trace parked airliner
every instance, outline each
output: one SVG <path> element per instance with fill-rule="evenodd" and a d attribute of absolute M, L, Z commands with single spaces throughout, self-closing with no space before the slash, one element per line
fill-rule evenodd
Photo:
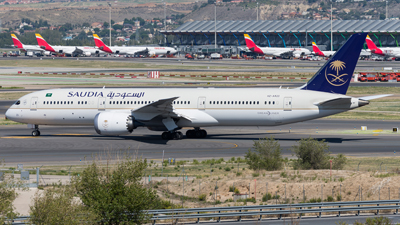
<path fill-rule="evenodd" d="M 285 57 L 286 56 L 292 56 L 298 58 L 302 56 L 309 55 L 311 54 L 310 50 L 309 50 L 305 48 L 290 48 L 270 47 L 261 47 L 257 46 L 250 36 L 248 34 L 244 34 L 244 36 L 247 48 L 251 51 L 260 54 L 275 56 Z"/>
<path fill-rule="evenodd" d="M 330 57 L 334 55 L 336 51 L 321 51 L 315 42 L 312 42 L 313 49 L 313 53 L 317 56 L 326 57 Z"/>
<path fill-rule="evenodd" d="M 58 126 L 75 125 L 80 126 L 84 125 L 93 126 L 97 133 L 103 135 L 122 135 L 129 134 L 139 127 L 146 127 L 151 130 L 162 131 L 162 139 L 180 139 L 184 136 L 179 130 L 184 127 L 194 127 L 186 132 L 187 138 L 199 138 L 206 137 L 207 132 L 200 127 L 219 126 L 274 126 L 310 120 L 343 112 L 369 104 L 369 100 L 386 96 L 382 95 L 358 98 L 345 95 L 366 37 L 365 33 L 353 35 L 325 64 L 314 76 L 310 81 L 300 88 L 292 89 L 248 88 L 75 88 L 42 90 L 25 95 L 15 102 L 6 112 L 6 117 L 11 120 L 27 124 L 33 129 L 32 136 L 40 136 L 39 125 L 53 125 Z"/>
<path fill-rule="evenodd" d="M 368 48 L 371 52 L 373 54 L 385 57 L 393 57 L 400 58 L 400 47 L 384 47 L 378 48 L 369 36 L 367 34 L 366 41 Z"/>
<path fill-rule="evenodd" d="M 39 53 L 41 54 L 44 52 L 47 54 L 45 55 L 49 55 L 49 52 L 42 49 L 37 45 L 25 45 L 19 40 L 15 34 L 11 34 L 11 37 L 13 41 L 14 47 L 26 52 L 27 52 L 28 55 L 31 55 Z"/>
<path fill-rule="evenodd" d="M 97 34 L 93 34 L 94 39 L 96 47 L 103 51 L 111 54 L 132 55 L 132 56 L 136 54 L 148 54 L 151 56 L 156 55 L 160 55 L 173 54 L 177 53 L 177 50 L 173 48 L 169 47 L 160 47 L 138 46 L 107 46 L 100 38 Z"/>
<path fill-rule="evenodd" d="M 72 56 L 80 55 L 89 56 L 97 54 L 99 54 L 100 50 L 90 46 L 53 46 L 48 44 L 47 42 L 40 34 L 36 33 L 36 37 L 38 44 L 42 49 L 55 53 L 66 54 Z"/>

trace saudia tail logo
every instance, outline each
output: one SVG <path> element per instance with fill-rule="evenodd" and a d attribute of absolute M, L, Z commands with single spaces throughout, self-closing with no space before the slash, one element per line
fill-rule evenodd
<path fill-rule="evenodd" d="M 340 70 L 341 71 L 346 68 L 345 63 L 339 60 L 337 60 L 330 63 L 329 67 L 327 67 L 325 73 L 326 79 L 331 85 L 336 86 L 341 86 L 345 84 L 350 79 L 345 77 L 349 74 L 346 73 L 340 74 Z M 332 70 L 329 72 L 336 72 L 336 74 L 332 73 L 327 73 L 328 68 Z"/>

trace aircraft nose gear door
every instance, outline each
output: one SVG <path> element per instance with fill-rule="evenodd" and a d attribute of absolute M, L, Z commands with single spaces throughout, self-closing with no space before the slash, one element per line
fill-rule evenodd
<path fill-rule="evenodd" d="M 37 106 L 38 98 L 37 97 L 33 97 L 32 96 L 31 101 L 30 111 L 36 111 L 37 110 Z"/>
<path fill-rule="evenodd" d="M 98 98 L 98 111 L 105 111 L 106 98 L 102 97 Z"/>
<path fill-rule="evenodd" d="M 284 100 L 284 111 L 291 111 L 292 109 L 292 98 L 290 97 L 285 97 Z"/>
<path fill-rule="evenodd" d="M 204 110 L 205 109 L 206 97 L 199 97 L 198 100 L 198 109 Z"/>

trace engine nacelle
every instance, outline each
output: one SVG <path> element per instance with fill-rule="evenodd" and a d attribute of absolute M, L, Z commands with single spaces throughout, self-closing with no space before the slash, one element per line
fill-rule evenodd
<path fill-rule="evenodd" d="M 130 113 L 107 112 L 101 112 L 96 115 L 94 121 L 94 127 L 97 133 L 101 135 L 109 135 L 114 136 L 130 134 L 137 127 L 135 124 L 134 118 L 132 117 Z"/>
<path fill-rule="evenodd" d="M 84 54 L 86 57 L 90 57 L 91 56 L 91 52 L 84 52 Z"/>
<path fill-rule="evenodd" d="M 297 53 L 295 54 L 294 55 L 295 58 L 300 58 L 301 56 L 301 54 Z"/>
<path fill-rule="evenodd" d="M 156 52 L 152 51 L 150 51 L 149 54 L 151 56 L 155 56 L 156 54 Z"/>

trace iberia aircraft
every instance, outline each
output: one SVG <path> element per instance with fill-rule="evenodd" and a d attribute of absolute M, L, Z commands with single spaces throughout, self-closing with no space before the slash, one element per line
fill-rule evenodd
<path fill-rule="evenodd" d="M 383 95 L 356 98 L 346 95 L 347 91 L 367 33 L 353 34 L 337 53 L 330 58 L 308 83 L 301 87 L 294 89 L 253 88 L 89 88 L 74 88 L 42 90 L 25 95 L 16 101 L 6 112 L 6 118 L 15 121 L 28 124 L 33 129 L 32 136 L 40 136 L 39 125 L 69 126 L 73 125 L 80 126 L 84 125 L 93 126 L 95 131 L 101 135 L 126 135 L 131 133 L 138 127 L 146 127 L 151 130 L 162 131 L 162 139 L 181 139 L 184 135 L 179 131 L 184 127 L 194 127 L 185 133 L 187 138 L 203 138 L 207 136 L 207 132 L 201 128 L 213 126 L 276 126 L 320 118 L 358 108 L 369 104 L 369 100 L 387 96 Z"/>
<path fill-rule="evenodd" d="M 71 56 L 80 55 L 89 56 L 98 54 L 100 51 L 94 47 L 86 46 L 53 46 L 48 44 L 47 42 L 40 34 L 36 33 L 36 37 L 39 47 L 47 51 L 54 52 L 52 53 L 66 54 Z"/>
<path fill-rule="evenodd" d="M 288 56 L 286 55 L 292 56 L 296 58 L 298 58 L 302 56 L 309 55 L 311 54 L 310 50 L 309 50 L 305 48 L 290 48 L 270 47 L 261 47 L 257 46 L 250 36 L 248 34 L 244 34 L 244 36 L 246 43 L 247 48 L 251 51 L 260 54 L 275 56 Z"/>
<path fill-rule="evenodd" d="M 367 34 L 366 41 L 368 48 L 371 52 L 373 54 L 385 57 L 400 57 L 400 47 L 384 47 L 378 48 L 369 36 Z"/>
<path fill-rule="evenodd" d="M 312 42 L 313 50 L 314 55 L 324 57 L 330 57 L 334 55 L 336 51 L 321 51 L 315 42 Z"/>
<path fill-rule="evenodd" d="M 25 45 L 19 40 L 15 34 L 11 34 L 12 39 L 13 41 L 14 47 L 19 49 L 28 53 L 30 52 L 34 53 L 37 52 L 41 53 L 46 51 L 42 49 L 39 46 L 35 45 Z"/>
<path fill-rule="evenodd" d="M 148 54 L 152 56 L 155 55 L 159 55 L 174 54 L 177 52 L 176 49 L 169 47 L 157 47 L 141 46 L 137 47 L 117 46 L 107 46 L 100 38 L 97 34 L 93 34 L 94 39 L 96 46 L 96 47 L 105 52 L 112 54 L 132 55 L 132 56 L 136 54 Z"/>

